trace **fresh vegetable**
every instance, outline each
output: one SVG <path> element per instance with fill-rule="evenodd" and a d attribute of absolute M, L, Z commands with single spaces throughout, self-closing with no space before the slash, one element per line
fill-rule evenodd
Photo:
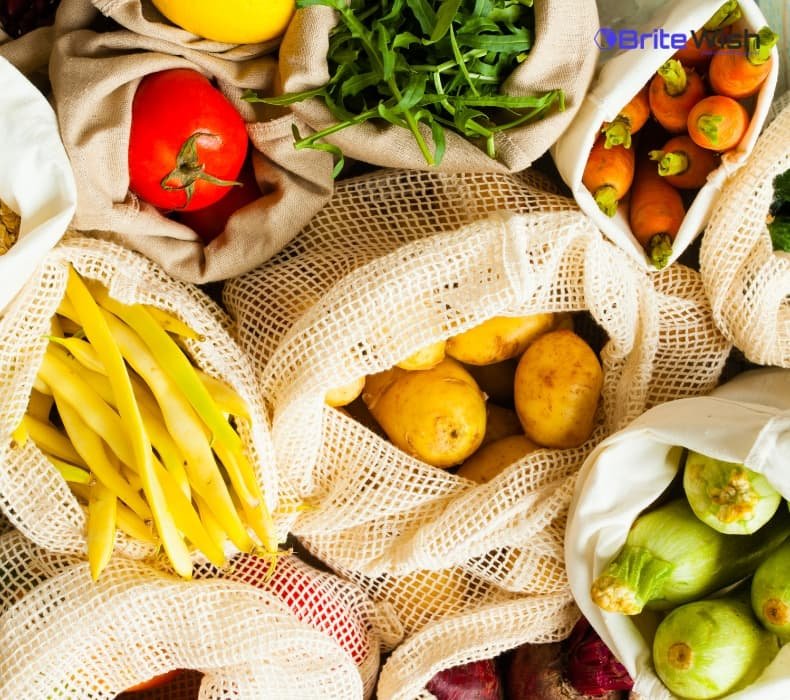
<path fill-rule="evenodd" d="M 493 317 L 474 327 L 447 340 L 446 347 L 446 354 L 466 364 L 485 365 L 496 363 L 519 356 L 533 340 L 552 328 L 553 324 L 553 313 L 541 313 L 527 316 L 510 317 L 506 316 Z"/>
<path fill-rule="evenodd" d="M 718 95 L 713 95 L 702 100 L 694 106 L 688 116 L 688 132 L 693 141 L 703 148 L 721 152 L 728 150 L 736 146 L 742 139 L 749 124 L 750 118 L 746 110 L 740 103 L 729 97 Z"/>
<path fill-rule="evenodd" d="M 644 126 L 650 114 L 650 109 L 647 86 L 645 86 L 623 107 L 613 121 L 605 123 L 601 130 L 605 137 L 604 147 L 608 149 L 622 144 L 625 148 L 631 148 L 632 135 L 636 133 Z"/>
<path fill-rule="evenodd" d="M 757 678 L 778 652 L 776 636 L 759 627 L 746 601 L 735 598 L 720 598 L 689 603 L 672 611 L 658 626 L 653 643 L 653 659 L 657 674 L 673 694 L 692 700 L 716 698 L 747 686 Z"/>
<path fill-rule="evenodd" d="M 220 3 L 210 0 L 152 0 L 155 7 L 173 23 L 192 33 L 214 41 L 232 44 L 243 44 L 267 41 L 279 37 L 285 30 L 294 12 L 295 7 L 294 0 L 224 0 Z"/>
<path fill-rule="evenodd" d="M 579 446 L 590 437 L 602 389 L 603 373 L 597 357 L 585 341 L 570 330 L 557 330 L 543 335 L 531 344 L 522 356 L 516 371 L 514 390 L 515 407 L 525 433 L 531 440 L 544 447 L 566 448 Z"/>
<path fill-rule="evenodd" d="M 480 449 L 491 443 L 513 435 L 523 435 L 522 427 L 516 412 L 510 409 L 502 407 L 489 401 L 486 406 L 486 430 Z"/>
<path fill-rule="evenodd" d="M 468 663 L 440 671 L 426 684 L 426 689 L 438 700 L 504 700 L 503 688 L 499 678 L 494 660 L 488 659 Z"/>
<path fill-rule="evenodd" d="M 179 677 L 184 673 L 184 670 L 176 669 L 171 671 L 161 674 L 155 676 L 146 681 L 140 683 L 128 688 L 123 692 L 127 693 L 138 692 L 159 688 L 169 683 Z"/>
<path fill-rule="evenodd" d="M 6 254 L 17 241 L 21 222 L 20 216 L 0 199 L 0 255 Z"/>
<path fill-rule="evenodd" d="M 778 40 L 778 36 L 767 26 L 759 30 L 756 37 L 749 37 L 747 51 L 735 51 L 725 47 L 717 50 L 711 61 L 708 74 L 708 79 L 712 89 L 715 93 L 737 99 L 749 97 L 757 93 L 771 70 L 772 50 Z"/>
<path fill-rule="evenodd" d="M 719 161 L 714 153 L 697 145 L 686 133 L 672 138 L 664 144 L 662 149 L 648 152 L 650 159 L 658 162 L 657 171 L 671 186 L 682 189 L 697 189 L 705 185 L 708 175 L 719 166 Z"/>
<path fill-rule="evenodd" d="M 228 100 L 201 74 L 194 70 L 177 68 L 147 75 L 141 80 L 133 99 L 128 159 L 129 165 L 130 190 L 151 205 L 168 210 L 195 210 L 220 200 L 236 182 L 247 154 L 248 138 L 244 121 Z"/>
<path fill-rule="evenodd" d="M 0 5 L 0 28 L 13 39 L 42 26 L 48 26 L 54 23 L 55 13 L 59 4 L 60 0 L 4 0 Z"/>
<path fill-rule="evenodd" d="M 566 674 L 571 684 L 579 693 L 597 697 L 612 691 L 628 691 L 633 687 L 633 681 L 626 670 L 600 638 L 586 618 L 582 617 L 577 623 L 565 643 L 566 663 Z"/>
<path fill-rule="evenodd" d="M 680 133 L 686 130 L 688 116 L 693 106 L 705 97 L 706 91 L 703 81 L 695 71 L 687 69 L 678 61 L 674 59 L 669 59 L 658 70 L 649 85 L 649 101 L 651 112 L 658 122 L 668 131 L 672 133 Z"/>
<path fill-rule="evenodd" d="M 435 366 L 445 358 L 446 341 L 438 341 L 418 350 L 410 356 L 397 364 L 399 368 L 412 371 L 429 369 Z"/>
<path fill-rule="evenodd" d="M 482 391 L 486 394 L 489 400 L 506 407 L 513 406 L 513 387 L 515 372 L 518 362 L 517 358 L 487 365 L 465 365 L 465 367 L 473 377 Z"/>
<path fill-rule="evenodd" d="M 715 30 L 730 26 L 742 17 L 742 12 L 739 4 L 737 0 L 726 0 L 704 25 L 704 29 L 711 30 Z"/>
<path fill-rule="evenodd" d="M 697 599 L 730 584 L 751 573 L 764 558 L 781 544 L 790 534 L 790 517 L 783 509 L 766 525 L 748 538 L 719 533 L 697 518 L 685 498 L 677 499 L 639 516 L 629 532 L 623 548 L 591 585 L 591 595 L 594 602 L 604 610 L 631 615 L 637 614 L 645 608 L 660 610 Z"/>
<path fill-rule="evenodd" d="M 685 216 L 685 209 L 680 193 L 662 177 L 658 173 L 655 165 L 649 159 L 642 159 L 637 170 L 629 204 L 629 221 L 633 235 L 643 247 L 647 256 L 656 268 L 660 269 L 666 266 L 672 253 L 672 244 Z"/>
<path fill-rule="evenodd" d="M 672 58 L 678 61 L 686 68 L 693 69 L 699 73 L 703 73 L 706 69 L 711 60 L 714 50 L 705 39 L 701 32 L 697 32 L 689 37 L 684 47 L 673 54 Z"/>
<path fill-rule="evenodd" d="M 782 546 L 767 557 L 756 570 L 751 585 L 751 602 L 754 613 L 766 629 L 778 635 L 784 643 L 790 642 L 790 542 L 785 542 Z"/>
<path fill-rule="evenodd" d="M 725 462 L 689 450 L 685 464 L 683 483 L 685 493 L 691 507 L 698 518 L 717 531 L 728 534 L 751 534 L 767 523 L 776 512 L 781 501 L 781 496 L 762 474 L 753 471 L 740 464 Z"/>
<path fill-rule="evenodd" d="M 490 443 L 482 447 L 463 463 L 457 472 L 458 476 L 480 483 L 486 483 L 494 478 L 510 465 L 540 447 L 523 435 L 513 435 Z"/>
<path fill-rule="evenodd" d="M 331 389 L 325 394 L 325 401 L 329 406 L 336 407 L 344 406 L 351 403 L 359 396 L 360 396 L 365 385 L 365 377 L 363 376 L 345 385 Z"/>
<path fill-rule="evenodd" d="M 632 185 L 634 174 L 635 158 L 633 149 L 620 146 L 605 147 L 603 137 L 599 136 L 596 140 L 589 154 L 582 177 L 583 184 L 590 192 L 601 211 L 608 216 L 612 217 L 616 213 L 619 202 L 625 197 Z"/>
<path fill-rule="evenodd" d="M 790 252 L 790 169 L 775 177 L 773 182 L 774 194 L 767 219 L 767 224 L 771 238 L 773 249 L 782 251 Z"/>
<path fill-rule="evenodd" d="M 450 467 L 463 461 L 479 447 L 484 436 L 486 415 L 485 398 L 468 372 L 455 360 L 447 358 L 433 368 L 419 371 L 406 371 L 396 368 L 368 377 L 363 395 L 363 399 L 374 417 L 387 434 L 392 443 L 409 454 L 437 467 Z"/>
<path fill-rule="evenodd" d="M 299 0 L 297 7 L 324 5 L 337 11 L 339 22 L 330 34 L 328 55 L 329 79 L 321 88 L 274 98 L 258 98 L 248 93 L 247 99 L 282 105 L 320 96 L 338 123 L 303 138 L 296 132 L 296 148 L 314 148 L 334 153 L 339 159 L 334 173 L 338 175 L 343 165 L 341 150 L 322 139 L 352 125 L 376 118 L 410 130 L 428 166 L 441 163 L 445 147 L 444 128 L 450 128 L 470 139 L 483 141 L 489 157 L 496 158 L 494 137 L 497 133 L 543 117 L 558 109 L 565 109 L 562 90 L 550 90 L 538 95 L 506 95 L 499 92 L 504 81 L 528 55 L 534 41 L 534 16 L 530 2 L 458 0 L 434 0 L 394 5 L 384 0 L 369 2 L 362 0 Z M 431 148 L 419 126 L 427 127 L 434 141 Z"/>

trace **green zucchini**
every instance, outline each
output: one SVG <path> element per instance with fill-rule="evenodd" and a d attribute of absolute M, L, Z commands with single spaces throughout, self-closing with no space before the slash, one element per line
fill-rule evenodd
<path fill-rule="evenodd" d="M 761 563 L 754 575 L 751 587 L 751 600 L 753 609 L 760 622 L 769 630 L 779 635 L 783 642 L 790 642 L 790 540 L 776 550 Z"/>
<path fill-rule="evenodd" d="M 592 584 L 591 595 L 594 602 L 604 610 L 631 615 L 638 614 L 644 608 L 663 610 L 698 599 L 751 574 L 764 559 L 790 536 L 790 513 L 782 507 L 770 522 L 751 535 L 729 535 L 718 532 L 697 518 L 684 497 L 670 502 L 638 517 L 629 533 L 623 548 Z"/>

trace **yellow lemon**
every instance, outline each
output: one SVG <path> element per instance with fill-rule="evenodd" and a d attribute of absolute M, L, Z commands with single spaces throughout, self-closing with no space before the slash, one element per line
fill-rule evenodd
<path fill-rule="evenodd" d="M 284 32 L 295 10 L 295 0 L 223 0 L 219 3 L 215 0 L 152 0 L 159 11 L 173 23 L 194 34 L 216 41 L 235 44 L 263 42 L 277 37 Z"/>

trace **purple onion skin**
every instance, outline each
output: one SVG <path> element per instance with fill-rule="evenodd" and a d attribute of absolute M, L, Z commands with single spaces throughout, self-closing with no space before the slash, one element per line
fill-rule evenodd
<path fill-rule="evenodd" d="M 429 682 L 426 687 L 438 700 L 504 700 L 503 688 L 493 660 L 483 660 L 469 663 L 447 669 L 436 674 Z"/>
<path fill-rule="evenodd" d="M 633 682 L 625 668 L 617 660 L 586 619 L 581 617 L 565 644 L 566 664 L 566 674 L 571 685 L 581 694 L 595 697 L 604 695 L 610 691 L 620 691 L 631 690 Z"/>

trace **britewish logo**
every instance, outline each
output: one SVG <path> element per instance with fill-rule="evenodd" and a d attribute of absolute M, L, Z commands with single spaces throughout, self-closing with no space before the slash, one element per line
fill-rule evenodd
<path fill-rule="evenodd" d="M 617 29 L 602 27 L 595 34 L 594 41 L 599 50 L 631 50 L 680 49 L 684 47 L 689 36 L 697 48 L 711 53 L 721 49 L 735 50 L 749 52 L 751 46 L 753 50 L 760 47 L 760 34 L 744 29 L 741 33 L 731 33 L 724 29 L 706 30 L 692 30 L 688 33 L 680 32 L 668 32 L 661 28 L 656 28 L 649 32 L 642 32 L 632 29 Z"/>

